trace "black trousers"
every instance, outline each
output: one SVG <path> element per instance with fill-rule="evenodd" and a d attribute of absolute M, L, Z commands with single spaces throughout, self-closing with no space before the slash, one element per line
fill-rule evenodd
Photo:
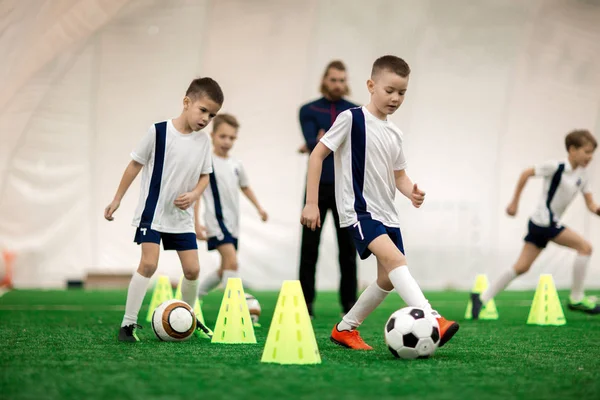
<path fill-rule="evenodd" d="M 335 201 L 335 192 L 333 184 L 321 184 L 319 188 L 319 201 L 318 205 L 320 213 L 321 222 L 323 226 L 328 210 L 332 210 L 337 235 L 339 252 L 338 258 L 341 276 L 339 290 L 339 299 L 344 313 L 348 312 L 356 302 L 357 296 L 357 271 L 356 250 L 349 229 L 339 227 L 339 217 Z M 303 227 L 299 273 L 299 278 L 309 311 L 312 315 L 312 304 L 316 298 L 315 287 L 315 280 L 316 268 L 319 252 L 319 247 L 322 229 L 318 228 L 313 232 L 308 227 Z"/>

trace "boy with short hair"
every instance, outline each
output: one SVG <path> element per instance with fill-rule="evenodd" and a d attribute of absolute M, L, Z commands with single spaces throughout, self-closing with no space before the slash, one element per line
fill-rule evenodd
<path fill-rule="evenodd" d="M 198 240 L 206 240 L 208 244 L 208 250 L 217 250 L 221 257 L 221 263 L 219 269 L 207 275 L 199 285 L 198 295 L 200 299 L 222 282 L 225 287 L 229 278 L 238 277 L 238 265 L 237 254 L 239 231 L 239 190 L 243 193 L 257 209 L 262 221 L 267 221 L 268 215 L 262 208 L 249 185 L 248 178 L 241 162 L 228 154 L 237 138 L 239 126 L 237 119 L 229 114 L 220 114 L 213 120 L 213 130 L 211 134 L 213 145 L 213 170 L 210 174 L 210 184 L 202 196 L 205 203 L 205 221 L 206 227 L 200 224 L 199 214 L 200 202 L 195 203 L 196 233 Z"/>
<path fill-rule="evenodd" d="M 459 329 L 459 325 L 442 317 L 432 308 L 408 269 L 394 201 L 396 188 L 417 207 L 421 207 L 425 193 L 412 183 L 405 170 L 407 165 L 403 150 L 402 133 L 387 117 L 395 112 L 402 104 L 407 89 L 410 71 L 408 64 L 400 58 L 388 55 L 377 59 L 373 65 L 371 77 L 366 84 L 372 98 L 367 106 L 344 111 L 337 118 L 334 124 L 317 145 L 310 156 L 307 177 L 307 197 L 301 220 L 302 224 L 312 229 L 321 225 L 318 204 L 318 185 L 323 160 L 333 151 L 335 162 L 335 181 L 337 205 L 340 217 L 340 226 L 350 229 L 360 258 L 365 259 L 373 253 L 377 259 L 377 280 L 367 287 L 353 307 L 332 330 L 331 339 L 334 343 L 354 350 L 372 350 L 370 346 L 365 343 L 356 329 L 364 320 L 385 298 L 391 290 L 395 289 L 408 305 L 422 308 L 436 317 L 440 328 L 440 346 L 444 345 Z"/>
<path fill-rule="evenodd" d="M 201 131 L 213 119 L 223 104 L 223 93 L 217 82 L 208 77 L 192 80 L 183 99 L 183 110 L 178 118 L 154 124 L 131 154 L 132 159 L 123 175 L 113 201 L 105 208 L 104 217 L 112 222 L 114 212 L 118 209 L 121 200 L 138 173 L 143 169 L 139 202 L 132 224 L 137 227 L 134 241 L 141 245 L 142 254 L 139 266 L 132 278 L 128 290 L 125 313 L 118 336 L 119 341 L 137 342 L 136 328 L 142 328 L 136 322 L 150 279 L 157 268 L 161 240 L 164 250 L 176 250 L 180 259 L 184 275 L 182 283 L 182 301 L 194 306 L 198 284 L 199 263 L 194 226 L 194 210 L 192 206 L 199 198 L 208 184 L 211 168 L 210 138 Z M 202 323 L 197 326 L 206 332 L 210 332 Z"/>
<path fill-rule="evenodd" d="M 516 216 L 521 193 L 530 177 L 539 176 L 544 177 L 544 187 L 540 201 L 528 224 L 528 232 L 520 255 L 515 265 L 504 273 L 481 294 L 472 293 L 472 318 L 477 320 L 483 307 L 518 276 L 528 271 L 535 260 L 550 241 L 577 251 L 573 269 L 573 281 L 568 306 L 571 310 L 580 311 L 590 314 L 600 314 L 600 305 L 592 298 L 584 295 L 584 280 L 592 252 L 592 247 L 590 243 L 574 231 L 560 224 L 560 218 L 578 192 L 582 192 L 587 206 L 590 212 L 600 215 L 600 207 L 593 199 L 587 175 L 586 168 L 591 161 L 598 142 L 588 130 L 574 130 L 565 137 L 565 144 L 568 155 L 565 161 L 549 161 L 524 170 L 520 177 L 513 198 L 506 211 L 509 216 Z"/>

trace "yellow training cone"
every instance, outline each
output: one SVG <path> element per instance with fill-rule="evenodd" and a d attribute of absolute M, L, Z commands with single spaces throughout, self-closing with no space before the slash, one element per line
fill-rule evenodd
<path fill-rule="evenodd" d="M 540 277 L 528 318 L 527 324 L 540 325 L 551 325 L 558 326 L 565 325 L 566 321 L 558 295 L 553 280 L 552 275 L 548 274 L 542 274 Z"/>
<path fill-rule="evenodd" d="M 321 360 L 316 340 L 299 280 L 284 281 L 278 299 L 266 342 L 261 361 L 267 363 L 290 364 L 320 364 Z"/>
<path fill-rule="evenodd" d="M 494 300 L 492 299 L 484 305 L 481 310 L 479 316 L 479 320 L 497 320 L 499 316 Z M 476 293 L 481 294 L 488 288 L 489 284 L 487 276 L 484 274 L 478 274 L 472 292 L 472 293 Z M 465 314 L 465 319 L 472 319 L 472 301 L 469 299 Z"/>
<path fill-rule="evenodd" d="M 241 280 L 240 278 L 229 278 L 225 290 L 212 339 L 212 343 L 223 343 L 232 344 L 236 343 L 255 344 L 256 342 L 252 321 L 248 308 Z"/>
<path fill-rule="evenodd" d="M 152 315 L 154 311 L 159 305 L 168 300 L 173 299 L 173 293 L 170 281 L 168 277 L 163 275 L 158 277 L 157 281 L 154 288 L 146 320 L 148 322 L 152 322 Z"/>

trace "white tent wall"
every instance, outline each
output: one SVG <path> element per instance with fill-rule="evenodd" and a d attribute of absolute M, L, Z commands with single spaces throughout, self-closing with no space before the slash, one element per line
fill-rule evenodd
<path fill-rule="evenodd" d="M 347 63 L 353 101 L 367 103 L 365 84 L 373 59 L 387 52 L 405 57 L 413 69 L 407 100 L 393 119 L 404 131 L 410 176 L 427 191 L 426 206 L 416 211 L 403 198 L 397 200 L 411 270 L 425 288 L 469 288 L 477 272 L 494 275 L 509 267 L 519 253 L 528 215 L 537 202 L 542 183 L 531 182 L 524 193 L 518 218 L 510 219 L 503 214 L 521 170 L 539 161 L 564 157 L 563 137 L 571 128 L 588 128 L 600 135 L 600 1 L 378 1 L 338 0 L 321 1 L 231 0 L 31 1 L 0 3 L 0 47 L 5 56 L 0 71 L 3 92 L 0 121 L 0 246 L 18 251 L 14 283 L 19 287 L 60 287 L 68 279 L 82 279 L 88 272 L 131 273 L 140 259 L 130 223 L 138 199 L 137 182 L 131 188 L 111 224 L 102 219 L 103 209 L 112 197 L 132 149 L 153 122 L 178 115 L 183 92 L 193 76 L 212 76 L 222 84 L 226 98 L 223 111 L 235 114 L 242 124 L 234 155 L 243 161 L 255 191 L 272 218 L 263 224 L 248 201 L 242 200 L 240 263 L 247 286 L 276 290 L 283 280 L 297 276 L 300 234 L 299 215 L 302 205 L 307 157 L 295 153 L 302 141 L 296 115 L 300 104 L 318 96 L 318 85 L 325 63 L 338 57 Z M 511 287 L 533 287 L 540 272 L 553 272 L 559 288 L 569 286 L 573 252 L 550 245 L 530 273 Z M 336 289 L 339 277 L 333 224 L 329 215 L 323 235 L 317 277 L 319 289 Z M 581 199 L 577 199 L 564 220 L 595 244 L 600 241 L 600 220 L 587 212 Z M 158 272 L 177 280 L 181 272 L 176 254 L 162 252 Z M 199 244 L 203 273 L 216 268 L 219 258 Z M 600 256 L 594 254 L 588 278 L 589 286 L 600 287 Z M 375 277 L 374 259 L 360 263 L 360 279 L 363 286 Z M 594 184 L 600 175 L 600 161 L 589 167 Z"/>

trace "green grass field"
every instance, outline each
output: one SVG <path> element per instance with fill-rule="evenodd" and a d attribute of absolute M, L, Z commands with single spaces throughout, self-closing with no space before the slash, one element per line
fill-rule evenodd
<path fill-rule="evenodd" d="M 330 328 L 340 319 L 336 293 L 320 293 L 315 308 L 316 318 L 313 322 L 323 364 L 312 366 L 284 366 L 259 363 L 277 298 L 274 292 L 253 292 L 263 306 L 262 327 L 256 329 L 258 345 L 216 345 L 196 337 L 182 343 L 163 343 L 155 339 L 148 322 L 138 334 L 142 342 L 135 344 L 120 343 L 115 339 L 124 308 L 126 291 L 12 291 L 0 298 L 0 399 L 91 399 L 178 398 L 229 399 L 280 398 L 349 399 L 361 398 L 446 399 L 600 399 L 600 316 L 594 317 L 565 310 L 568 325 L 561 327 L 539 327 L 525 325 L 533 292 L 509 292 L 501 294 L 496 300 L 500 315 L 499 321 L 464 321 L 467 294 L 454 292 L 426 293 L 432 304 L 447 317 L 461 321 L 461 329 L 452 341 L 427 360 L 406 361 L 395 359 L 386 348 L 382 330 L 388 316 L 403 305 L 398 296 L 392 294 L 361 328 L 362 337 L 376 349 L 370 352 L 354 352 L 336 346 L 329 341 Z M 203 310 L 208 325 L 214 327 L 222 294 L 214 292 L 206 298 Z M 147 296 L 140 317 L 145 317 L 150 297 Z M 560 292 L 561 299 L 566 299 L 567 293 Z"/>

